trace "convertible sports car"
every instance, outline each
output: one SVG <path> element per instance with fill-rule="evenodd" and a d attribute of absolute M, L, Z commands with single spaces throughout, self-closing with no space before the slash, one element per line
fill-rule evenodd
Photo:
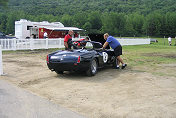
<path fill-rule="evenodd" d="M 93 76 L 97 73 L 97 69 L 100 68 L 104 67 L 106 65 L 111 65 L 115 68 L 117 65 L 117 60 L 112 49 L 108 49 L 102 50 L 102 45 L 100 42 L 90 41 L 86 41 L 86 46 L 81 47 L 83 48 L 68 50 L 59 50 L 50 54 L 47 55 L 47 63 L 48 67 L 51 71 L 55 71 L 57 74 L 61 74 L 65 71 L 81 71 L 86 72 L 88 76 Z"/>

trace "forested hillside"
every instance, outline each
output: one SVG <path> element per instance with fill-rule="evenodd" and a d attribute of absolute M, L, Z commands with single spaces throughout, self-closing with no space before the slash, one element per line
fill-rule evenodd
<path fill-rule="evenodd" d="M 145 15 L 154 11 L 158 11 L 162 13 L 164 13 L 171 12 L 176 10 L 176 7 L 175 0 L 10 0 L 9 3 L 10 8 L 18 10 L 22 10 L 29 13 L 30 14 L 35 15 L 42 14 L 46 14 L 59 15 L 68 14 L 73 15 L 80 11 L 83 12 L 99 11 L 103 13 L 104 12 L 108 12 L 127 13 L 127 14 L 130 13 L 137 12 L 142 14 Z"/>
<path fill-rule="evenodd" d="M 16 20 L 25 19 L 33 21 L 46 21 L 53 22 L 58 21 L 62 22 L 66 26 L 73 26 L 85 29 L 89 33 L 101 33 L 108 32 L 113 35 L 120 36 L 161 36 L 159 37 L 166 36 L 176 36 L 176 4 L 174 0 L 66 0 L 68 1 L 62 0 L 9 0 L 7 6 L 0 8 L 0 30 L 8 34 L 13 33 L 14 35 L 14 23 Z"/>

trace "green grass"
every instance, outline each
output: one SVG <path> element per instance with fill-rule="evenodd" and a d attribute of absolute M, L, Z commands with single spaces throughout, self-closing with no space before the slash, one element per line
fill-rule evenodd
<path fill-rule="evenodd" d="M 152 43 L 148 45 L 144 45 L 128 46 L 123 46 L 123 53 L 122 57 L 125 63 L 129 64 L 128 65 L 129 70 L 136 72 L 146 72 L 150 73 L 155 76 L 174 77 L 176 77 L 175 73 L 175 69 L 176 68 L 167 66 L 167 64 L 169 64 L 176 65 L 176 46 L 172 45 L 173 46 L 169 46 L 168 43 L 164 45 L 164 43 L 163 39 L 159 38 L 156 39 L 160 42 L 156 43 Z M 171 71 L 168 71 L 169 70 Z"/>
<path fill-rule="evenodd" d="M 154 38 L 158 40 L 158 43 L 152 43 L 149 45 L 145 45 L 127 46 L 123 46 L 123 57 L 126 62 L 127 60 L 127 63 L 134 66 L 137 65 L 147 65 L 149 66 L 157 64 L 161 64 L 176 63 L 176 46 L 172 45 L 173 46 L 169 46 L 168 43 L 164 45 L 164 42 L 162 38 Z"/>

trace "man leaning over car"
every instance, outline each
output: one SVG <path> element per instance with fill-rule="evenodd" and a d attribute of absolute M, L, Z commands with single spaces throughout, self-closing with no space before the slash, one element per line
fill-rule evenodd
<path fill-rule="evenodd" d="M 118 65 L 117 65 L 116 69 L 119 69 L 119 64 L 122 63 L 122 69 L 123 69 L 128 65 L 124 63 L 122 58 L 119 56 L 122 55 L 122 49 L 121 45 L 118 40 L 111 36 L 110 37 L 108 33 L 105 33 L 104 36 L 104 38 L 106 41 L 103 46 L 103 49 L 107 48 L 105 47 L 109 45 L 108 44 L 110 45 L 113 50 L 114 48 L 114 52 L 115 56 L 117 56 L 118 61 Z"/>
<path fill-rule="evenodd" d="M 72 43 L 72 35 L 75 33 L 71 30 L 69 30 L 68 34 L 65 36 L 64 41 L 65 50 L 67 50 L 71 49 Z"/>

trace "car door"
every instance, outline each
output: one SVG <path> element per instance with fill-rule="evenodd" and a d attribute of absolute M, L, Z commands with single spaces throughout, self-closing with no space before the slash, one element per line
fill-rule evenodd
<path fill-rule="evenodd" d="M 108 53 L 107 55 L 106 51 L 100 50 L 98 51 L 97 52 L 97 53 L 99 61 L 99 66 L 102 67 L 107 63 L 108 59 Z"/>

